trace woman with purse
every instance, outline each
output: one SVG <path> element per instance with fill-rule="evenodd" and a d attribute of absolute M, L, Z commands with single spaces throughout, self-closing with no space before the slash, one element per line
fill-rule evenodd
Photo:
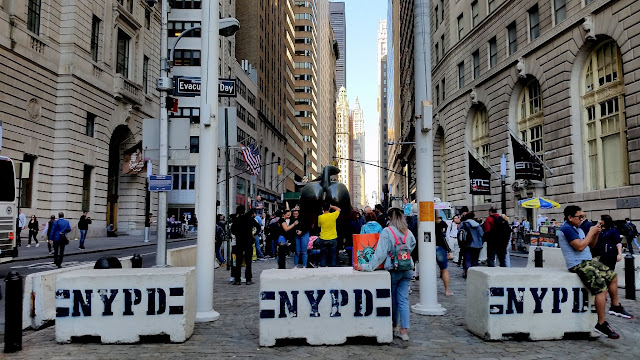
<path fill-rule="evenodd" d="M 27 247 L 31 247 L 31 241 L 32 237 L 35 242 L 35 247 L 39 247 L 39 243 L 37 239 L 37 235 L 39 228 L 38 222 L 36 216 L 34 215 L 33 214 L 28 224 L 29 234 L 28 243 Z"/>
<path fill-rule="evenodd" d="M 610 215 L 602 215 L 600 223 L 602 230 L 599 235 L 598 240 L 592 250 L 592 254 L 594 258 L 614 271 L 616 263 L 622 260 L 622 245 L 620 235 Z"/>

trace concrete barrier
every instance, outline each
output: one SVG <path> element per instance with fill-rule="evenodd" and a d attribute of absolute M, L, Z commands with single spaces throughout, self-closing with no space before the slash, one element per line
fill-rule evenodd
<path fill-rule="evenodd" d="M 597 321 L 597 315 L 595 311 L 594 298 L 584 286 L 578 276 L 565 270 L 520 268 L 492 268 L 474 267 L 469 269 L 467 281 L 467 297 L 466 322 L 469 331 L 487 340 L 502 340 L 527 338 L 531 340 L 539 340 L 560 339 L 569 334 L 583 334 L 587 336 L 593 336 L 592 332 Z"/>
<path fill-rule="evenodd" d="M 188 246 L 177 248 L 167 250 L 167 264 L 174 267 L 195 267 L 197 259 L 197 245 Z M 214 268 L 216 269 L 220 267 L 220 265 L 216 258 L 214 260 Z"/>
<path fill-rule="evenodd" d="M 264 270 L 260 277 L 260 346 L 274 346 L 277 339 L 303 338 L 311 345 L 330 345 L 346 343 L 348 337 L 362 336 L 375 337 L 379 343 L 389 343 L 393 340 L 391 311 L 390 276 L 387 271 L 359 272 L 349 268 L 322 268 L 310 269 Z"/>
<path fill-rule="evenodd" d="M 75 271 L 85 271 L 93 269 L 94 263 L 51 270 L 27 275 L 24 279 L 23 314 L 23 329 L 31 328 L 38 329 L 51 321 L 55 320 L 55 292 L 56 280 L 59 275 Z M 131 256 L 125 257 L 119 259 L 123 268 L 131 268 Z"/>
<path fill-rule="evenodd" d="M 542 247 L 543 251 L 543 268 L 560 269 L 567 269 L 564 257 L 560 248 Z M 623 258 L 621 261 L 616 263 L 615 271 L 618 276 L 618 288 L 625 288 L 625 277 L 624 270 L 625 262 L 623 253 Z M 635 271 L 636 289 L 640 289 L 640 255 L 634 255 Z M 528 259 L 527 268 L 535 268 L 534 259 L 534 254 L 535 246 L 530 246 Z"/>
<path fill-rule="evenodd" d="M 154 335 L 168 335 L 171 342 L 184 342 L 192 335 L 194 327 L 196 298 L 195 277 L 195 269 L 189 268 L 118 269 L 77 271 L 58 275 L 56 282 L 56 323 L 55 327 L 56 341 L 60 343 L 70 342 L 73 337 L 94 336 L 100 337 L 102 343 L 132 343 L 139 342 L 141 336 Z"/>

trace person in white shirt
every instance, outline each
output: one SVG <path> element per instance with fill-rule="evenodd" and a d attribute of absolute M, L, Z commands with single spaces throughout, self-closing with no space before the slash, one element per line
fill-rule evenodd
<path fill-rule="evenodd" d="M 452 220 L 451 225 L 447 228 L 446 235 L 446 239 L 450 249 L 451 249 L 454 263 L 458 264 L 459 260 L 460 250 L 457 239 L 458 228 L 460 224 L 460 215 L 455 215 Z"/>

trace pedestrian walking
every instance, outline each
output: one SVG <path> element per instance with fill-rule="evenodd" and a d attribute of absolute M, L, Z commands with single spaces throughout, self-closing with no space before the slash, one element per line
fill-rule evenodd
<path fill-rule="evenodd" d="M 221 266 L 226 265 L 226 261 L 223 256 L 221 252 L 221 247 L 226 238 L 224 215 L 218 213 L 217 218 L 216 226 L 215 241 L 215 247 L 216 257 Z"/>
<path fill-rule="evenodd" d="M 600 262 L 592 258 L 591 250 L 595 245 L 602 229 L 600 224 L 591 227 L 586 236 L 579 226 L 586 217 L 580 206 L 570 205 L 564 208 L 565 222 L 556 234 L 569 271 L 577 274 L 595 298 L 595 303 L 598 320 L 595 326 L 596 331 L 612 339 L 616 339 L 620 337 L 609 325 L 605 318 L 607 291 L 611 299 L 610 314 L 629 319 L 634 318 L 623 307 L 619 302 L 618 295 L 618 281 L 616 273 Z"/>
<path fill-rule="evenodd" d="M 637 241 L 638 232 L 636 226 L 631 222 L 630 218 L 625 218 L 625 222 L 624 229 L 625 235 L 627 242 L 627 246 L 629 253 L 633 255 L 634 251 L 633 250 L 633 244 L 637 246 L 640 252 L 640 246 Z"/>
<path fill-rule="evenodd" d="M 436 216 L 435 219 L 436 254 L 436 261 L 438 266 L 440 270 L 440 276 L 443 282 L 446 296 L 452 296 L 453 294 L 449 288 L 448 254 L 452 252 L 451 251 L 445 239 L 445 235 L 447 231 L 447 225 L 445 221 L 440 217 Z"/>
<path fill-rule="evenodd" d="M 27 221 L 26 216 L 22 211 L 21 209 L 18 209 L 18 215 L 16 219 L 16 234 L 17 246 L 20 247 L 21 245 L 21 231 L 27 228 Z"/>
<path fill-rule="evenodd" d="M 68 243 L 67 234 L 72 231 L 69 222 L 64 217 L 64 212 L 59 212 L 58 216 L 58 220 L 53 223 L 51 231 L 50 230 L 49 240 L 53 242 L 54 254 L 54 262 L 57 267 L 60 268 L 63 260 L 65 247 Z"/>
<path fill-rule="evenodd" d="M 483 239 L 484 232 L 480 224 L 475 219 L 475 213 L 472 211 L 466 213 L 462 218 L 462 222 L 459 228 L 458 235 L 459 246 L 463 252 L 464 259 L 463 272 L 463 278 L 466 278 L 467 274 L 467 270 L 471 267 L 479 265 L 479 259 L 480 251 L 483 246 L 482 237 Z"/>
<path fill-rule="evenodd" d="M 256 255 L 258 259 L 264 259 L 264 253 L 263 255 L 261 244 L 263 224 L 263 219 L 261 214 L 257 214 L 255 209 L 254 211 L 252 208 L 251 212 L 254 219 L 258 224 L 259 226 L 256 234 L 254 235 L 255 239 L 255 243 Z"/>
<path fill-rule="evenodd" d="M 55 215 L 51 215 L 50 220 L 46 223 L 42 233 L 42 239 L 46 241 L 48 246 L 48 250 L 50 255 L 53 254 L 52 241 L 49 240 L 51 231 L 53 227 L 53 225 L 55 221 Z"/>
<path fill-rule="evenodd" d="M 318 217 L 318 225 L 320 228 L 320 234 L 318 242 L 320 248 L 321 254 L 319 262 L 319 267 L 336 267 L 337 258 L 337 239 L 338 237 L 336 227 L 336 221 L 340 214 L 341 210 L 339 207 L 332 205 L 328 202 L 323 203 L 323 214 Z"/>
<path fill-rule="evenodd" d="M 241 275 L 242 263 L 244 259 L 246 265 L 245 274 L 246 284 L 249 285 L 253 284 L 251 266 L 253 253 L 254 235 L 258 230 L 259 226 L 251 215 L 250 213 L 245 213 L 245 205 L 239 205 L 236 210 L 236 216 L 231 227 L 231 233 L 236 237 L 236 243 L 234 250 L 236 256 L 234 269 L 233 273 L 234 279 L 233 285 L 241 285 Z"/>
<path fill-rule="evenodd" d="M 452 251 L 453 259 L 454 263 L 459 264 L 460 260 L 460 248 L 458 244 L 457 237 L 458 229 L 461 223 L 459 215 L 454 215 L 450 226 L 447 228 L 446 237 L 447 242 Z"/>
<path fill-rule="evenodd" d="M 487 245 L 487 264 L 490 268 L 495 266 L 495 258 L 498 257 L 500 267 L 506 267 L 505 256 L 506 258 L 506 247 L 509 241 L 511 233 L 511 228 L 508 221 L 503 218 L 494 207 L 489 209 L 489 215 L 486 219 L 484 225 L 484 234 L 483 238 Z"/>
<path fill-rule="evenodd" d="M 619 233 L 615 226 L 612 218 L 608 215 L 602 215 L 601 220 L 599 224 L 602 230 L 599 235 L 596 243 L 592 250 L 592 255 L 595 259 L 608 267 L 612 270 L 615 271 L 616 262 L 620 262 L 622 259 L 622 245 Z"/>
<path fill-rule="evenodd" d="M 310 225 L 303 213 L 301 215 L 299 210 L 294 210 L 292 214 L 295 223 L 297 222 L 293 229 L 295 236 L 295 245 L 294 264 L 294 268 L 300 267 L 305 268 L 307 267 L 308 255 L 307 251 L 310 234 L 309 235 Z M 299 265 L 300 260 L 303 264 Z"/>
<path fill-rule="evenodd" d="M 81 216 L 77 226 L 80 231 L 80 240 L 79 249 L 85 249 L 84 243 L 86 239 L 86 235 L 88 230 L 88 225 L 92 223 L 92 219 L 88 216 L 88 212 L 84 211 L 82 216 Z"/>
<path fill-rule="evenodd" d="M 35 247 L 39 247 L 39 243 L 37 239 L 37 234 L 39 230 L 39 227 L 37 219 L 35 215 L 32 215 L 32 216 L 28 224 L 29 234 L 28 243 L 27 247 L 31 247 L 31 241 L 32 237 L 35 242 Z"/>
<path fill-rule="evenodd" d="M 412 261 L 409 254 L 416 245 L 416 239 L 408 228 L 403 211 L 398 208 L 391 208 L 388 213 L 389 226 L 381 232 L 374 255 L 369 263 L 361 265 L 361 271 L 373 271 L 384 262 L 384 268 L 389 271 L 391 279 L 392 313 L 392 323 L 394 336 L 400 338 L 405 341 L 409 340 L 408 330 L 410 327 L 409 293 L 410 283 L 413 273 L 412 269 Z M 400 258 L 409 262 L 406 266 L 402 266 Z"/>

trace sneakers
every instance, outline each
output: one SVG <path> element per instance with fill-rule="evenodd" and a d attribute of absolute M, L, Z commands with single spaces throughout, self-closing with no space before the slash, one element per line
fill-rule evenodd
<path fill-rule="evenodd" d="M 41 245 L 38 243 L 36 243 L 35 247 L 39 247 Z"/>
<path fill-rule="evenodd" d="M 404 333 L 404 334 L 399 331 L 401 330 L 394 330 L 394 334 L 393 332 L 394 337 L 400 338 L 400 339 L 404 341 L 408 341 L 409 339 L 409 338 L 408 334 Z"/>
<path fill-rule="evenodd" d="M 241 285 L 241 282 L 239 281 L 233 281 L 232 285 Z"/>
<path fill-rule="evenodd" d="M 32 246 L 30 245 L 29 243 L 26 247 L 28 248 Z"/>
<path fill-rule="evenodd" d="M 247 282 L 246 280 L 246 285 L 250 285 L 254 284 L 254 282 L 250 280 L 248 280 Z"/>
<path fill-rule="evenodd" d="M 597 323 L 595 326 L 596 333 L 597 332 L 606 336 L 611 339 L 618 339 L 621 337 L 609 326 L 608 322 L 605 321 L 605 322 L 601 324 Z"/>
<path fill-rule="evenodd" d="M 609 310 L 609 314 L 628 319 L 633 319 L 634 317 L 625 310 L 621 304 L 615 306 L 612 305 Z"/>

